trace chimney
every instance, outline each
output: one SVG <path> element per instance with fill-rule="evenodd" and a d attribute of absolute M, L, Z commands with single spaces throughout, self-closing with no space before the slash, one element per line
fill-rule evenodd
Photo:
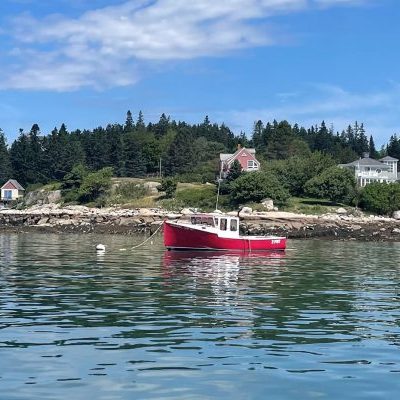
<path fill-rule="evenodd" d="M 239 142 L 237 145 L 237 149 L 240 150 L 241 149 L 241 145 Z"/>
<path fill-rule="evenodd" d="M 367 152 L 364 152 L 363 154 L 363 158 L 369 158 L 370 156 L 371 155 Z"/>

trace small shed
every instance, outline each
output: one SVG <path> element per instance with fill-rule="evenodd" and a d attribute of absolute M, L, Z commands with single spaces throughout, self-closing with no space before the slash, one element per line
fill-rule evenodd
<path fill-rule="evenodd" d="M 18 200 L 18 199 L 23 197 L 25 193 L 25 189 L 21 186 L 17 180 L 11 179 L 10 178 L 1 188 L 1 201 L 5 202 Z"/>

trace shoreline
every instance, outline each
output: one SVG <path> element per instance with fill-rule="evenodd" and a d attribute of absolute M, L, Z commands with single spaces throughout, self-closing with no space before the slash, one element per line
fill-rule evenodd
<path fill-rule="evenodd" d="M 139 209 L 103 208 L 99 209 L 82 206 L 71 206 L 61 207 L 55 203 L 34 207 L 24 210 L 0 210 L 0 232 L 11 232 L 16 233 L 29 232 L 52 233 L 87 233 L 131 235 L 141 233 L 153 233 L 165 219 L 189 218 L 192 213 L 186 209 L 179 213 L 174 213 L 159 209 Z M 311 215 L 274 211 L 240 213 L 242 233 L 252 235 L 273 235 L 284 236 L 290 239 L 309 239 L 313 238 L 343 240 L 378 241 L 386 241 L 395 242 L 400 241 L 400 221 L 392 218 L 373 216 L 359 216 L 336 214 Z M 238 212 L 231 212 L 233 216 Z"/>

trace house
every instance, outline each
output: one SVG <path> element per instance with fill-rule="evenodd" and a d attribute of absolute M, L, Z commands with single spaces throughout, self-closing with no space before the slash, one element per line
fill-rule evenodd
<path fill-rule="evenodd" d="M 398 178 L 397 165 L 399 160 L 395 158 L 388 156 L 378 160 L 370 158 L 368 153 L 365 153 L 362 158 L 347 164 L 341 164 L 338 166 L 350 169 L 354 171 L 357 184 L 362 187 L 370 183 L 377 182 L 384 182 L 389 183 L 396 182 Z"/>
<path fill-rule="evenodd" d="M 24 195 L 25 190 L 16 180 L 12 179 L 9 179 L 1 188 L 1 201 L 7 202 L 12 201 L 18 200 L 18 199 L 23 197 Z"/>
<path fill-rule="evenodd" d="M 259 161 L 255 158 L 255 148 L 248 148 L 243 147 L 243 148 L 239 145 L 237 150 L 234 154 L 230 154 L 220 153 L 220 169 L 222 177 L 226 177 L 227 174 L 232 164 L 236 160 L 238 160 L 242 167 L 242 170 L 248 172 L 253 171 L 257 171 L 260 169 L 260 165 Z"/>

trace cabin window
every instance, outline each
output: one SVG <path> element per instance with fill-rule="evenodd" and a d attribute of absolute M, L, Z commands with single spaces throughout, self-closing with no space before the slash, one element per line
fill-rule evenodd
<path fill-rule="evenodd" d="M 230 224 L 230 231 L 236 232 L 238 228 L 237 220 L 235 219 L 231 219 Z"/>
<path fill-rule="evenodd" d="M 227 229 L 227 219 L 225 218 L 221 218 L 220 221 L 220 230 L 222 231 L 226 231 Z"/>
<path fill-rule="evenodd" d="M 9 200 L 13 199 L 12 198 L 12 190 L 4 190 L 4 199 Z"/>

